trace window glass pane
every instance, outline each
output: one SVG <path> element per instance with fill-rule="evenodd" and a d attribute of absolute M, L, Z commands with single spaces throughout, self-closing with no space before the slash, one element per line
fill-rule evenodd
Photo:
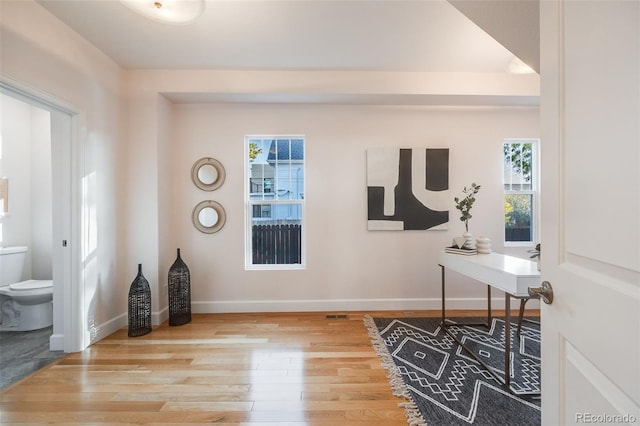
<path fill-rule="evenodd" d="M 269 197 L 264 199 L 290 200 L 300 200 L 304 198 L 304 144 L 302 139 L 279 139 L 277 140 L 268 140 L 262 141 L 263 148 L 266 153 L 265 160 L 263 180 L 264 192 L 273 194 Z"/>
<path fill-rule="evenodd" d="M 274 183 L 275 169 L 268 161 L 270 146 L 274 141 L 267 139 L 251 139 L 249 142 L 249 174 L 250 186 L 250 200 L 274 199 Z"/>
<path fill-rule="evenodd" d="M 254 222 L 259 222 L 262 220 L 271 220 L 271 205 L 267 204 L 257 204 L 252 206 L 252 217 Z"/>
<path fill-rule="evenodd" d="M 262 171 L 263 173 L 262 167 L 258 166 L 252 166 L 250 178 L 250 193 L 260 196 L 264 191 L 264 180 L 262 176 Z"/>
<path fill-rule="evenodd" d="M 523 242 L 532 241 L 532 232 L 533 202 L 533 195 L 529 194 L 509 194 L 505 196 L 504 210 L 505 208 L 505 241 L 510 242 Z"/>
<path fill-rule="evenodd" d="M 536 236 L 536 208 L 535 201 L 537 197 L 537 178 L 535 174 L 537 157 L 536 153 L 537 147 L 537 142 L 521 140 L 504 141 L 503 149 L 505 204 L 505 242 L 519 242 L 532 243 Z"/>
<path fill-rule="evenodd" d="M 303 140 L 301 139 L 292 139 L 291 142 L 291 156 L 292 160 L 300 160 L 300 161 L 304 159 L 304 147 Z"/>
<path fill-rule="evenodd" d="M 277 199 L 285 200 L 290 199 L 289 184 L 290 157 L 289 140 L 280 139 L 275 141 L 275 155 L 272 159 L 270 155 L 270 159 L 276 170 L 275 183 L 277 190 L 276 194 Z"/>
<path fill-rule="evenodd" d="M 533 181 L 533 169 L 532 165 L 533 157 L 533 147 L 531 143 L 505 143 L 503 148 L 504 152 L 504 189 L 516 191 L 523 190 L 531 190 Z"/>
<path fill-rule="evenodd" d="M 301 257 L 302 206 L 298 204 L 265 204 L 253 204 L 253 211 L 251 235 L 252 239 L 252 264 L 301 264 Z"/>
<path fill-rule="evenodd" d="M 276 142 L 276 146 L 277 160 L 282 163 L 286 163 L 290 158 L 290 139 L 278 139 Z"/>
<path fill-rule="evenodd" d="M 304 199 L 304 144 L 302 139 L 293 139 L 291 142 L 291 188 L 292 199 L 300 200 Z"/>
<path fill-rule="evenodd" d="M 303 266 L 302 235 L 304 203 L 304 138 L 297 139 L 286 137 L 250 137 L 246 139 L 248 154 L 248 165 L 247 224 L 249 228 L 247 234 L 246 264 L 250 269 L 252 265 L 294 265 Z"/>
<path fill-rule="evenodd" d="M 260 139 L 250 139 L 249 142 L 249 161 L 252 163 L 263 164 L 262 158 L 264 155 L 263 141 Z"/>

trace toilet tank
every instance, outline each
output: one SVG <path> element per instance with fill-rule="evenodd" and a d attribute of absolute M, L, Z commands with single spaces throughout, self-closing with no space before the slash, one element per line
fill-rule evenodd
<path fill-rule="evenodd" d="M 0 247 L 0 286 L 4 286 L 10 284 L 19 282 L 24 280 L 25 270 L 25 261 L 28 248 L 24 246 L 15 246 L 13 247 Z"/>

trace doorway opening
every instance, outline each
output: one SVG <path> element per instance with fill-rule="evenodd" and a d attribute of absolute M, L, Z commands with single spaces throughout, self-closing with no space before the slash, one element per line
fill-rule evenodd
<path fill-rule="evenodd" d="M 37 111 L 47 112 L 49 116 L 49 131 L 50 171 L 49 186 L 51 190 L 50 201 L 45 201 L 46 196 L 36 197 L 35 206 L 31 204 L 31 209 L 38 209 L 42 206 L 48 207 L 50 224 L 49 247 L 50 267 L 53 284 L 53 322 L 52 333 L 49 339 L 49 349 L 53 351 L 76 352 L 86 347 L 81 330 L 82 307 L 77 302 L 82 289 L 77 266 L 79 258 L 77 244 L 78 215 L 75 203 L 73 178 L 76 165 L 72 157 L 74 150 L 75 109 L 46 94 L 4 77 L 0 80 L 0 95 L 22 102 Z M 3 221 L 4 234 L 8 236 L 9 221 Z M 11 244 L 11 241 L 2 241 L 2 245 Z M 12 193 L 9 182 L 9 193 Z"/>

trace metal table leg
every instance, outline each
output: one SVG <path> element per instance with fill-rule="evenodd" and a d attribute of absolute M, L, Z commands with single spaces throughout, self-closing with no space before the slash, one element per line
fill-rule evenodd
<path fill-rule="evenodd" d="M 445 267 L 441 265 L 439 265 L 441 268 L 441 298 L 442 296 L 441 304 L 442 308 L 441 317 L 441 325 L 445 326 Z"/>
<path fill-rule="evenodd" d="M 442 309 L 441 316 L 441 325 L 444 331 L 471 356 L 483 366 L 497 381 L 505 386 L 509 392 L 514 393 L 514 391 L 511 387 L 511 367 L 510 363 L 511 359 L 511 310 L 510 303 L 511 295 L 505 292 L 505 341 L 504 378 L 498 374 L 476 354 L 466 347 L 466 345 L 448 329 L 453 326 L 480 326 L 491 327 L 492 318 L 491 301 L 491 286 L 488 284 L 487 295 L 487 324 L 479 323 L 446 323 L 445 295 L 445 266 L 439 265 L 441 268 Z M 538 393 L 523 393 L 517 394 L 522 396 L 527 395 L 540 395 L 539 391 Z"/>
<path fill-rule="evenodd" d="M 487 310 L 488 314 L 487 319 L 487 325 L 490 326 L 492 321 L 492 316 L 491 297 L 491 286 L 487 284 Z"/>
<path fill-rule="evenodd" d="M 510 304 L 510 294 L 505 292 L 505 354 L 504 371 L 504 375 L 505 385 L 510 389 L 510 361 L 511 343 Z"/>

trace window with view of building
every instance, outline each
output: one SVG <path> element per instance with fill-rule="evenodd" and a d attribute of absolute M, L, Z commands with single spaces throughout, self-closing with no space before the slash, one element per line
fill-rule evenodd
<path fill-rule="evenodd" d="M 538 173 L 538 140 L 506 140 L 503 146 L 504 172 L 504 187 L 505 243 L 533 243 L 537 236 Z"/>
<path fill-rule="evenodd" d="M 246 265 L 248 269 L 298 269 L 304 267 L 304 201 L 305 187 L 304 138 L 300 136 L 281 137 L 277 136 L 246 136 L 245 141 L 247 169 L 246 183 L 247 224 L 246 239 Z"/>

